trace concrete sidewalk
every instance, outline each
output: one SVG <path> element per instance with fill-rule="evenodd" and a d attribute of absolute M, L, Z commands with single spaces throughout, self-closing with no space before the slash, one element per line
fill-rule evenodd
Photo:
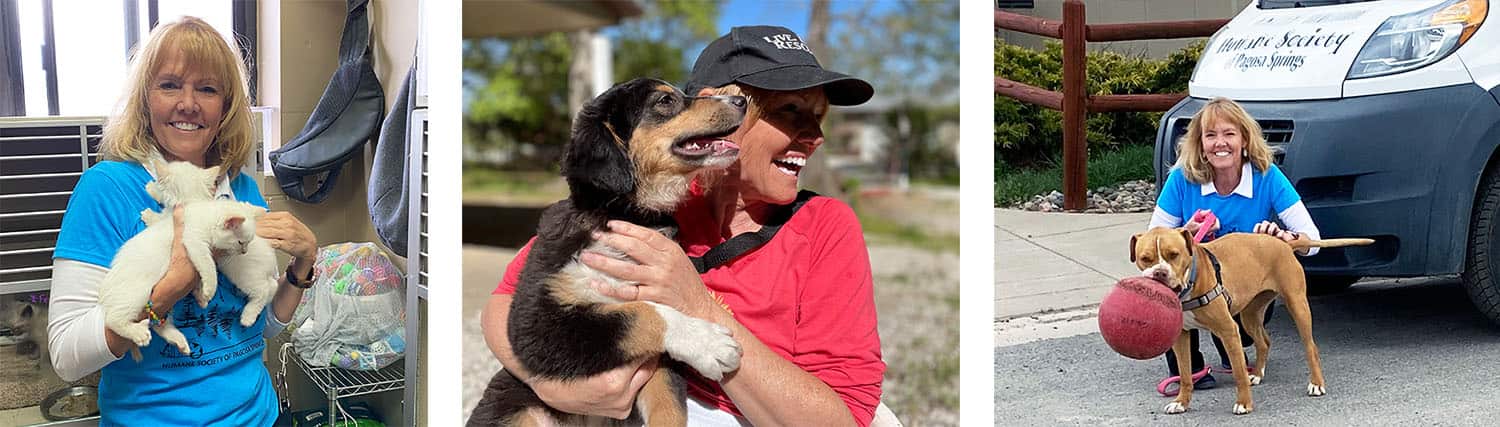
<path fill-rule="evenodd" d="M 1098 304 L 1118 279 L 1140 273 L 1129 261 L 1128 246 L 1130 236 L 1146 229 L 1152 213 L 1097 214 L 1044 213 L 1004 209 L 997 209 L 995 213 L 996 235 L 995 260 L 996 264 L 995 315 L 998 321 L 1044 313 L 1084 308 Z"/>

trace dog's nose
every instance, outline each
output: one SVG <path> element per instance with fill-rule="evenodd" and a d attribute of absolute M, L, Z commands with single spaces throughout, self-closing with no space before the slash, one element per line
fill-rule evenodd
<path fill-rule="evenodd" d="M 1164 270 L 1157 269 L 1151 272 L 1151 278 L 1161 282 L 1166 283 L 1169 278 L 1168 273 Z"/>

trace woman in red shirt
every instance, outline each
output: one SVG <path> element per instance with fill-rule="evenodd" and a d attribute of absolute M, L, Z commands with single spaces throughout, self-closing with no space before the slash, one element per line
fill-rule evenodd
<path fill-rule="evenodd" d="M 768 242 L 700 275 L 688 257 L 700 256 L 734 236 L 758 231 L 775 221 L 776 213 L 799 198 L 797 178 L 805 162 L 825 141 L 820 127 L 829 105 L 859 105 L 874 94 L 868 82 L 823 69 L 798 35 L 780 26 L 737 27 L 705 48 L 696 62 L 686 92 L 695 95 L 743 95 L 752 100 L 743 124 L 730 139 L 742 147 L 738 162 L 710 184 L 695 182 L 690 197 L 674 215 L 680 227 L 676 242 L 650 229 L 616 221 L 601 239 L 640 263 L 632 264 L 589 253 L 581 257 L 584 264 L 620 279 L 641 284 L 617 291 L 597 285 L 599 291 L 621 299 L 656 302 L 729 328 L 743 351 L 740 368 L 717 383 L 689 374 L 689 423 L 718 425 L 808 423 L 823 425 L 868 425 L 879 402 L 883 372 L 868 255 L 857 218 L 846 204 L 826 196 L 807 199 Z M 635 395 L 655 369 L 656 360 L 647 360 L 584 380 L 569 382 L 524 379 L 548 405 L 565 412 L 623 418 L 630 414 Z M 484 313 L 486 342 L 505 366 L 516 364 L 504 331 L 513 294 L 530 245 L 513 260 Z"/>

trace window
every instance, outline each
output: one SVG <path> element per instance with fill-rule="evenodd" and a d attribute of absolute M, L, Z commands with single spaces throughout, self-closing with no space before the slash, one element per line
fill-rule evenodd
<path fill-rule="evenodd" d="M 12 75 L 19 71 L 18 86 L 0 93 L 0 115 L 106 116 L 110 113 L 123 88 L 128 57 L 132 48 L 141 41 L 158 22 L 175 20 L 182 16 L 198 16 L 229 37 L 235 36 L 250 64 L 254 65 L 255 11 L 253 2 L 208 2 L 189 0 L 127 0 L 119 2 L 101 2 L 85 7 L 75 7 L 72 3 L 44 0 L 40 1 L 7 2 L 0 10 L 0 32 L 16 35 L 20 42 L 0 49 L 18 51 L 13 55 L 6 55 L 6 68 Z M 252 99 L 254 95 L 254 72 L 251 73 Z"/>

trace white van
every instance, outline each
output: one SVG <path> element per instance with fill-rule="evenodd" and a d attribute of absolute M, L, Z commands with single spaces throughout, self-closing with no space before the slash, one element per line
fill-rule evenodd
<path fill-rule="evenodd" d="M 1259 0 L 1249 5 L 1208 41 L 1190 82 L 1189 96 L 1162 116 L 1156 143 L 1156 178 L 1162 183 L 1176 157 L 1175 148 L 1192 115 L 1214 96 L 1237 100 L 1261 123 L 1277 163 L 1298 190 L 1324 237 L 1374 237 L 1376 245 L 1325 251 L 1302 260 L 1315 288 L 1338 289 L 1363 276 L 1420 276 L 1461 274 L 1477 307 L 1496 322 L 1500 319 L 1500 118 L 1500 22 L 1486 22 L 1492 5 L 1486 0 L 1393 0 L 1373 1 Z"/>

